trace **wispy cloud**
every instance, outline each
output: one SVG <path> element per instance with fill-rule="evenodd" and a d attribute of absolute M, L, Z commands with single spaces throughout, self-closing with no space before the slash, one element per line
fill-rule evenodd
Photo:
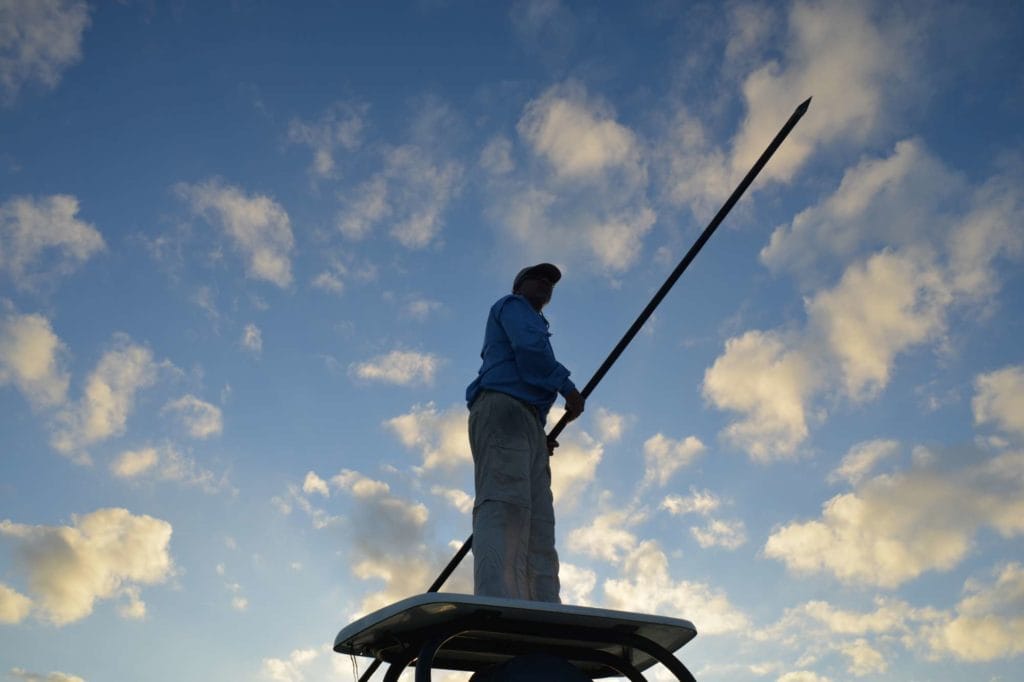
<path fill-rule="evenodd" d="M 218 178 L 195 184 L 179 183 L 175 188 L 179 196 L 188 202 L 193 212 L 202 216 L 213 225 L 220 227 L 246 262 L 246 270 L 249 277 L 264 280 L 283 288 L 291 284 L 292 276 L 290 255 L 294 247 L 294 239 L 288 214 L 279 204 L 269 197 L 258 194 L 248 195 L 240 188 L 223 184 Z"/>
<path fill-rule="evenodd" d="M 221 434 L 223 427 L 222 411 L 217 406 L 202 400 L 191 394 L 187 394 L 176 400 L 167 403 L 161 411 L 173 413 L 180 419 L 188 434 L 193 438 L 204 439 Z"/>
<path fill-rule="evenodd" d="M 993 424 L 1005 432 L 1024 437 L 1024 365 L 1013 365 L 991 372 L 978 375 L 975 380 L 975 395 L 972 401 L 975 424 Z"/>
<path fill-rule="evenodd" d="M 434 354 L 395 350 L 362 363 L 355 363 L 349 367 L 351 374 L 358 379 L 407 386 L 419 384 L 431 385 L 442 360 Z"/>
<path fill-rule="evenodd" d="M 871 472 L 880 461 L 896 454 L 899 448 L 899 442 L 891 440 L 877 439 L 859 443 L 851 447 L 842 460 L 839 466 L 829 474 L 828 480 L 832 482 L 843 480 L 855 485 Z"/>
<path fill-rule="evenodd" d="M 51 442 L 59 452 L 89 461 L 83 450 L 90 445 L 125 432 L 128 416 L 133 412 L 136 393 L 156 383 L 159 366 L 149 348 L 132 342 L 126 335 L 115 335 L 113 349 L 104 354 L 86 382 L 83 394 L 77 403 L 62 409 L 55 419 L 55 429 Z"/>
<path fill-rule="evenodd" d="M 314 154 L 311 173 L 320 178 L 335 178 L 339 176 L 335 156 L 339 148 L 348 151 L 358 148 L 362 141 L 369 105 L 362 103 L 336 102 L 323 113 L 317 120 L 310 122 L 294 119 L 289 124 L 287 134 L 289 142 L 309 147 Z"/>
<path fill-rule="evenodd" d="M 19 289 L 33 289 L 46 284 L 53 284 L 57 278 L 71 273 L 91 257 L 105 248 L 105 243 L 100 233 L 93 225 L 78 218 L 79 202 L 76 197 L 68 195 L 53 195 L 39 199 L 31 197 L 15 197 L 0 205 L 0 271 L 6 271 Z"/>
<path fill-rule="evenodd" d="M 6 3 L 0 11 L 0 22 L 6 27 L 0 38 L 0 103 L 11 105 L 26 84 L 35 82 L 50 90 L 59 84 L 63 72 L 81 59 L 82 36 L 90 23 L 90 6 L 83 0 L 26 0 Z"/>
<path fill-rule="evenodd" d="M 260 328 L 253 323 L 249 323 L 244 327 L 241 339 L 241 347 L 257 356 L 262 352 L 262 333 Z"/>

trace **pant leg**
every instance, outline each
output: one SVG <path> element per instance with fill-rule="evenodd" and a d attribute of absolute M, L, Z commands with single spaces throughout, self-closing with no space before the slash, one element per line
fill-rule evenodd
<path fill-rule="evenodd" d="M 474 594 L 529 600 L 528 565 L 531 497 L 530 493 L 532 454 L 530 446 L 532 413 L 518 401 L 504 394 L 487 392 L 479 396 L 471 407 L 469 425 L 470 443 L 474 461 L 476 496 L 473 514 Z"/>
<path fill-rule="evenodd" d="M 555 546 L 555 522 L 551 484 L 551 470 L 543 427 L 539 425 L 537 441 L 533 448 L 534 453 L 531 470 L 531 504 L 527 578 L 530 590 L 530 598 L 537 601 L 560 603 L 559 559 Z"/>

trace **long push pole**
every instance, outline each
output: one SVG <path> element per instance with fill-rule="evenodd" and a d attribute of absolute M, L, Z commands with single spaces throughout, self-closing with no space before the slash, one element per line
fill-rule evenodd
<path fill-rule="evenodd" d="M 810 97 L 799 105 L 752 167 L 744 177 L 689 250 L 582 390 L 581 394 L 584 398 L 588 397 L 652 314 L 716 230 L 746 190 L 807 111 L 811 101 Z M 472 547 L 473 536 L 470 535 L 427 591 L 437 593 Z M 546 437 L 549 442 L 554 441 L 568 423 L 568 415 L 564 414 Z M 381 660 L 377 658 L 360 678 L 360 682 L 367 680 L 380 665 Z"/>

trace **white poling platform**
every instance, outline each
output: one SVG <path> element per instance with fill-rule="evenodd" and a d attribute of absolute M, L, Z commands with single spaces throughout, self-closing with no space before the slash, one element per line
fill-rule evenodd
<path fill-rule="evenodd" d="M 662 661 L 681 681 L 694 679 L 673 653 L 696 636 L 696 629 L 690 621 L 668 617 L 578 606 L 447 593 L 427 593 L 404 599 L 348 624 L 335 638 L 334 650 L 338 653 L 372 657 L 392 665 L 385 679 L 395 679 L 412 661 L 417 660 L 417 680 L 429 680 L 429 668 L 476 671 L 527 653 L 546 653 L 563 657 L 592 678 L 624 676 L 636 681 L 644 679 L 640 672 Z"/>

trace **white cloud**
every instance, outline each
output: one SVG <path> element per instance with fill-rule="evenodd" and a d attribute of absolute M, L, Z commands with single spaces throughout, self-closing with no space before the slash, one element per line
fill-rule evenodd
<path fill-rule="evenodd" d="M 867 3 L 815 2 L 793 2 L 789 11 L 789 35 L 780 43 L 784 46 L 782 62 L 767 62 L 747 76 L 742 87 L 748 114 L 732 143 L 731 168 L 734 178 L 747 171 L 802 98 L 814 95 L 812 108 L 762 173 L 765 178 L 789 181 L 817 147 L 841 141 L 854 142 L 863 141 L 887 127 L 898 97 L 903 96 L 913 79 L 912 26 L 894 16 L 886 16 L 884 21 L 873 20 L 871 7 Z"/>
<path fill-rule="evenodd" d="M 335 159 L 335 151 L 339 148 L 349 151 L 358 148 L 365 125 L 365 117 L 368 111 L 368 105 L 338 102 L 333 105 L 314 122 L 304 122 L 295 118 L 288 124 L 288 142 L 308 146 L 313 151 L 314 157 L 311 172 L 322 178 L 333 178 L 338 176 Z"/>
<path fill-rule="evenodd" d="M 898 353 L 936 337 L 944 329 L 945 313 L 952 299 L 938 268 L 917 262 L 909 256 L 883 251 L 871 257 L 864 263 L 850 266 L 836 287 L 818 294 L 807 302 L 808 315 L 825 336 L 830 350 L 840 361 L 845 392 L 852 400 L 864 400 L 875 397 L 888 383 L 891 368 Z"/>
<path fill-rule="evenodd" d="M 81 0 L 7 0 L 0 8 L 0 54 L 0 103 L 12 105 L 22 87 L 31 82 L 37 82 L 46 88 L 53 89 L 59 84 L 62 73 L 81 59 L 81 47 L 82 37 L 90 22 L 88 4 Z"/>
<path fill-rule="evenodd" d="M 617 273 L 632 267 L 640 258 L 644 239 L 658 217 L 647 202 L 647 170 L 640 141 L 630 129 L 615 120 L 611 107 L 603 99 L 589 94 L 581 84 L 570 80 L 552 87 L 527 104 L 517 127 L 521 141 L 533 154 L 528 163 L 503 175 L 491 175 L 489 185 L 492 201 L 489 212 L 507 236 L 533 257 L 567 263 L 583 262 L 602 273 Z"/>
<path fill-rule="evenodd" d="M 199 439 L 205 439 L 215 435 L 219 435 L 223 430 L 221 409 L 210 403 L 203 401 L 190 393 L 176 400 L 168 403 L 162 410 L 177 413 L 181 419 L 190 436 Z"/>
<path fill-rule="evenodd" d="M 691 527 L 691 533 L 702 548 L 721 547 L 732 550 L 736 549 L 745 544 L 747 539 L 744 525 L 742 521 L 724 521 L 710 518 L 704 527 Z"/>
<path fill-rule="evenodd" d="M 830 678 L 824 676 L 820 676 L 816 673 L 812 671 L 792 671 L 784 674 L 777 678 L 777 682 L 830 682 Z"/>
<path fill-rule="evenodd" d="M 149 447 L 138 450 L 123 451 L 111 464 L 111 471 L 116 477 L 129 479 L 137 477 L 153 469 L 159 461 L 159 454 L 155 448 Z"/>
<path fill-rule="evenodd" d="M 843 582 L 894 588 L 928 571 L 952 569 L 966 557 L 975 534 L 983 527 L 991 527 L 1008 539 L 1024 532 L 1024 452 L 1006 452 L 978 463 L 949 471 L 942 468 L 941 458 L 934 453 L 917 458 L 913 469 L 895 474 L 878 476 L 858 485 L 853 492 L 839 495 L 824 503 L 820 519 L 787 523 L 772 533 L 763 550 L 767 556 L 784 562 L 790 570 L 799 573 L 828 573 Z"/>
<path fill-rule="evenodd" d="M 628 528 L 644 521 L 644 515 L 628 510 L 616 510 L 597 515 L 588 525 L 576 528 L 569 533 L 567 544 L 572 551 L 577 552 L 612 563 L 620 563 L 637 547 L 638 537 Z"/>
<path fill-rule="evenodd" d="M 6 271 L 20 289 L 33 289 L 38 285 L 71 273 L 92 256 L 105 248 L 104 240 L 94 226 L 77 218 L 79 204 L 77 198 L 67 195 L 53 195 L 37 200 L 31 197 L 15 197 L 0 205 L 0 271 Z M 0 73 L 4 59 L 0 57 Z"/>
<path fill-rule="evenodd" d="M 325 271 L 318 274 L 312 281 L 312 287 L 331 293 L 340 295 L 344 290 L 345 287 L 344 282 L 336 272 L 329 271 Z"/>
<path fill-rule="evenodd" d="M 426 469 L 432 469 L 440 466 L 449 467 L 471 463 L 472 459 L 468 437 L 468 413 L 464 405 L 454 405 L 444 412 L 439 412 L 432 402 L 424 406 L 414 406 L 411 412 L 388 420 L 383 424 L 393 431 L 405 447 L 418 450 L 423 454 L 422 466 Z"/>
<path fill-rule="evenodd" d="M 575 428 L 570 436 L 561 436 L 559 440 L 560 444 L 550 462 L 552 481 L 551 485 L 557 511 L 572 508 L 579 502 L 582 491 L 595 479 L 597 467 L 602 459 L 604 450 L 603 444 L 584 431 Z M 547 429 L 551 429 L 564 413 L 564 407 L 555 406 L 549 411 Z"/>
<path fill-rule="evenodd" d="M 440 309 L 442 305 L 439 301 L 422 298 L 414 298 L 405 305 L 405 311 L 408 316 L 421 321 L 425 320 L 434 312 Z"/>
<path fill-rule="evenodd" d="M 869 474 L 880 461 L 896 454 L 899 448 L 899 442 L 892 440 L 877 439 L 854 444 L 843 458 L 839 466 L 829 474 L 828 481 L 833 482 L 844 480 L 854 485 L 858 484 L 865 476 Z"/>
<path fill-rule="evenodd" d="M 62 411 L 57 418 L 57 428 L 51 441 L 57 450 L 65 454 L 80 453 L 82 448 L 110 437 L 124 434 L 128 417 L 133 409 L 136 392 L 155 384 L 158 366 L 153 359 L 152 352 L 146 347 L 133 343 L 125 335 L 116 335 L 114 342 L 114 347 L 103 356 L 87 380 L 84 392 L 78 403 Z"/>
<path fill-rule="evenodd" d="M 20 668 L 14 668 L 8 673 L 14 678 L 31 682 L 85 682 L 84 679 L 78 676 L 58 671 L 47 673 L 38 673 L 30 672 Z"/>
<path fill-rule="evenodd" d="M 308 471 L 304 480 L 302 488 L 303 492 L 309 495 L 316 493 L 324 497 L 329 497 L 329 489 L 326 481 L 321 478 L 313 471 Z"/>
<path fill-rule="evenodd" d="M 52 407 L 65 402 L 70 376 L 64 366 L 65 346 L 53 331 L 48 319 L 38 314 L 20 314 L 9 312 L 0 319 L 0 386 L 11 383 L 20 390 L 34 407 Z"/>
<path fill-rule="evenodd" d="M 27 617 L 32 609 L 32 600 L 29 598 L 6 585 L 0 583 L 0 624 L 15 624 L 19 623 Z"/>
<path fill-rule="evenodd" d="M 309 666 L 317 657 L 319 652 L 315 649 L 297 649 L 292 651 L 287 659 L 271 658 L 264 658 L 262 664 L 262 673 L 265 678 L 278 682 L 302 682 L 306 679 L 305 675 Z"/>
<path fill-rule="evenodd" d="M 1024 365 L 1013 365 L 988 373 L 978 375 L 975 379 L 975 395 L 972 401 L 975 424 L 993 424 L 1005 432 L 1024 436 Z"/>
<path fill-rule="evenodd" d="M 157 480 L 175 482 L 185 485 L 197 487 L 210 494 L 232 489 L 226 475 L 218 476 L 209 470 L 202 468 L 195 459 L 184 454 L 171 444 L 165 444 L 158 448 L 150 446 L 135 450 L 124 451 L 109 464 L 112 475 L 125 480 L 138 480 L 147 477 Z"/>
<path fill-rule="evenodd" d="M 561 562 L 559 568 L 560 596 L 562 603 L 587 606 L 592 604 L 592 595 L 597 583 L 597 575 L 592 569 L 584 568 L 565 562 Z"/>
<path fill-rule="evenodd" d="M 331 478 L 331 483 L 336 489 L 349 491 L 353 496 L 360 499 L 387 495 L 390 491 L 390 487 L 387 483 L 373 479 L 355 471 L 344 469 Z"/>
<path fill-rule="evenodd" d="M 550 89 L 539 98 L 528 104 L 517 126 L 519 134 L 529 142 L 534 152 L 546 158 L 553 168 L 556 177 L 566 179 L 585 179 L 594 177 L 611 168 L 637 163 L 638 143 L 632 131 L 615 121 L 605 104 L 598 102 L 588 102 L 582 87 L 572 83 Z"/>
<path fill-rule="evenodd" d="M 957 604 L 955 618 L 936 624 L 928 634 L 928 642 L 934 653 L 949 654 L 961 660 L 977 662 L 1013 657 L 1024 653 L 1024 569 L 1018 561 L 999 567 L 995 572 L 995 584 L 981 584 L 976 581 L 969 581 L 965 586 L 965 595 Z"/>
<path fill-rule="evenodd" d="M 676 581 L 669 575 L 667 558 L 656 542 L 645 539 L 625 559 L 620 578 L 604 580 L 603 591 L 609 608 L 669 615 L 690 619 L 698 623 L 703 634 L 719 634 L 744 631 L 751 625 L 748 617 L 729 602 L 727 595 L 704 584 L 684 580 Z"/>
<path fill-rule="evenodd" d="M 860 638 L 840 647 L 840 651 L 849 659 L 849 672 L 858 677 L 873 674 L 880 674 L 888 671 L 888 665 L 884 656 L 864 639 Z"/>
<path fill-rule="evenodd" d="M 763 461 L 794 456 L 797 447 L 808 435 L 806 401 L 821 383 L 819 372 L 810 358 L 799 350 L 791 340 L 777 333 L 754 330 L 728 340 L 725 345 L 725 351 L 704 374 L 703 395 L 718 408 L 740 412 L 744 416 L 726 428 L 724 435 L 731 442 L 747 451 L 755 460 Z"/>
<path fill-rule="evenodd" d="M 352 374 L 362 380 L 382 382 L 405 386 L 420 384 L 431 385 L 442 361 L 438 356 L 428 353 L 395 350 L 362 363 L 355 363 L 349 367 Z"/>
<path fill-rule="evenodd" d="M 721 507 L 721 500 L 709 490 L 698 491 L 691 486 L 689 498 L 675 495 L 666 496 L 660 506 L 674 515 L 681 515 L 694 513 L 706 516 Z"/>
<path fill-rule="evenodd" d="M 126 595 L 133 601 L 138 601 L 134 588 L 165 582 L 173 570 L 169 547 L 172 530 L 171 523 L 145 515 L 133 515 L 127 509 L 107 508 L 81 516 L 73 515 L 71 526 L 32 526 L 5 520 L 0 523 L 0 534 L 14 541 L 26 572 L 30 591 L 34 596 L 40 613 L 57 626 L 83 619 L 91 613 L 96 601 Z"/>
<path fill-rule="evenodd" d="M 384 154 L 384 168 L 352 192 L 338 218 L 338 229 L 349 239 L 362 239 L 387 217 L 391 225 L 390 235 L 403 246 L 409 249 L 422 249 L 435 242 L 441 232 L 444 211 L 461 189 L 463 167 L 455 161 L 438 158 L 424 147 L 412 144 L 387 149 Z"/>
<path fill-rule="evenodd" d="M 281 288 L 289 286 L 292 280 L 290 255 L 295 244 L 288 214 L 280 205 L 268 197 L 259 194 L 249 195 L 239 188 L 223 184 L 215 178 L 200 184 L 179 183 L 175 188 L 179 196 L 189 202 L 191 209 L 211 223 L 221 227 L 245 260 L 247 276 L 271 282 Z"/>
<path fill-rule="evenodd" d="M 603 407 L 599 407 L 597 412 L 596 423 L 599 439 L 605 443 L 612 443 L 620 440 L 629 423 L 630 419 L 623 415 L 612 412 Z"/>
<path fill-rule="evenodd" d="M 808 416 L 824 419 L 825 410 L 814 410 L 813 400 L 832 390 L 855 402 L 875 398 L 888 386 L 897 357 L 923 345 L 943 341 L 951 311 L 959 307 L 992 305 L 986 297 L 998 289 L 997 264 L 1004 258 L 1017 258 L 1024 247 L 1024 236 L 1016 227 L 1024 218 L 1024 204 L 1019 184 L 1009 181 L 1009 173 L 994 176 L 979 187 L 972 188 L 927 153 L 918 141 L 899 142 L 893 155 L 883 160 L 865 159 L 847 173 L 839 189 L 822 203 L 801 213 L 789 227 L 778 228 L 761 256 L 770 267 L 791 270 L 807 283 L 816 281 L 823 261 L 843 263 L 845 271 L 834 286 L 805 296 L 806 327 L 788 333 L 752 331 L 727 342 L 726 352 L 705 375 L 705 395 L 717 406 L 742 414 L 726 431 L 725 436 L 760 460 L 792 455 L 808 434 Z M 891 242 L 898 248 L 863 254 Z"/>
<path fill-rule="evenodd" d="M 645 468 L 644 483 L 655 483 L 659 486 L 664 486 L 676 471 L 692 464 L 705 449 L 704 445 L 697 437 L 689 436 L 682 440 L 675 440 L 658 433 L 645 441 L 644 446 Z"/>
<path fill-rule="evenodd" d="M 460 489 L 443 487 L 444 486 L 433 486 L 430 492 L 443 498 L 456 509 L 461 513 L 468 514 L 473 511 L 474 501 L 473 496 Z"/>
<path fill-rule="evenodd" d="M 249 323 L 244 328 L 241 340 L 241 344 L 243 348 L 257 355 L 261 353 L 262 349 L 262 333 L 259 327 L 253 323 Z"/>

